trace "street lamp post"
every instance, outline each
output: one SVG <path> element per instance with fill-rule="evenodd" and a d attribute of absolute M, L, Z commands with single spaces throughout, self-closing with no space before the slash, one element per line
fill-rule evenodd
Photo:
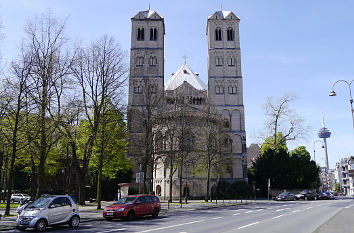
<path fill-rule="evenodd" d="M 347 84 L 349 89 L 350 99 L 351 111 L 352 115 L 353 127 L 353 133 L 354 131 L 354 116 L 353 101 L 351 89 L 351 84 L 352 84 L 354 80 L 352 80 L 349 82 L 345 80 L 337 80 L 337 81 L 333 83 L 331 92 L 330 92 L 329 96 L 336 96 L 336 92 L 334 90 L 334 86 L 339 82 L 343 82 Z"/>
<path fill-rule="evenodd" d="M 315 163 L 316 161 L 316 157 L 315 156 L 316 150 L 315 149 L 315 145 L 317 142 L 321 142 L 321 140 L 316 140 L 313 144 L 314 158 Z M 324 147 L 322 144 L 322 149 Z"/>

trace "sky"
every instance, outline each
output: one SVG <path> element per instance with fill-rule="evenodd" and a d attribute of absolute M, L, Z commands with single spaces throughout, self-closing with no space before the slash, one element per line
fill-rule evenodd
<path fill-rule="evenodd" d="M 326 127 L 333 133 L 327 141 L 330 168 L 334 168 L 336 162 L 342 158 L 354 155 L 354 130 L 350 107 L 350 90 L 347 84 L 340 82 L 334 86 L 337 97 L 329 97 L 333 83 L 338 80 L 346 80 L 350 82 L 354 77 L 354 1 L 348 0 L 335 1 L 323 0 L 299 0 L 295 1 L 273 0 L 180 0 L 176 1 L 170 0 L 59 0 L 0 0 L 0 15 L 5 36 L 0 49 L 4 64 L 8 63 L 17 56 L 24 33 L 25 23 L 36 15 L 40 15 L 49 9 L 61 20 L 67 19 L 66 34 L 73 40 L 88 44 L 106 34 L 114 37 L 129 56 L 131 29 L 131 18 L 139 11 L 147 10 L 150 3 L 150 8 L 165 18 L 165 83 L 183 64 L 186 55 L 187 63 L 192 70 L 199 73 L 202 80 L 207 84 L 207 50 L 206 21 L 208 16 L 221 9 L 233 11 L 240 19 L 241 62 L 244 88 L 243 92 L 247 141 L 247 145 L 262 142 L 257 138 L 264 130 L 265 113 L 263 107 L 268 96 L 277 98 L 287 93 L 296 93 L 298 98 L 290 107 L 305 120 L 307 138 L 287 144 L 290 150 L 303 144 L 313 157 L 314 145 L 315 145 L 317 163 L 324 167 L 323 150 L 320 143 L 315 143 L 318 138 L 317 134 L 322 125 L 322 112 L 324 115 Z"/>

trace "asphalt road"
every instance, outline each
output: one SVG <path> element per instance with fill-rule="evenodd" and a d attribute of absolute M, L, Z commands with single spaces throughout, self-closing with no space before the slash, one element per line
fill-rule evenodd
<path fill-rule="evenodd" d="M 46 232 L 93 232 L 97 233 L 124 232 L 138 232 L 145 233 L 149 232 L 158 233 L 194 233 L 198 232 L 207 233 L 222 232 L 224 233 L 237 232 L 285 233 L 302 233 L 321 232 L 323 225 L 331 220 L 336 214 L 342 210 L 350 210 L 354 211 L 354 200 L 329 200 L 327 201 L 306 201 L 284 202 L 275 202 L 252 205 L 236 206 L 202 210 L 192 210 L 172 213 L 159 216 L 156 220 L 150 217 L 140 218 L 133 221 L 123 221 L 119 220 L 111 221 L 99 221 L 82 223 L 78 229 L 71 229 L 66 226 L 62 226 L 53 228 L 49 228 Z"/>

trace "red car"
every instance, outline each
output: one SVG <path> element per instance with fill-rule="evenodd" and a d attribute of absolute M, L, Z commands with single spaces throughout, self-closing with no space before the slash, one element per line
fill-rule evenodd
<path fill-rule="evenodd" d="M 144 195 L 131 195 L 120 199 L 112 205 L 106 207 L 103 212 L 103 217 L 108 220 L 112 220 L 114 218 L 125 218 L 129 220 L 133 219 L 137 216 L 141 216 L 152 215 L 152 217 L 157 217 L 159 213 L 161 208 L 160 201 L 156 196 L 152 195 L 148 195 L 142 194 Z"/>

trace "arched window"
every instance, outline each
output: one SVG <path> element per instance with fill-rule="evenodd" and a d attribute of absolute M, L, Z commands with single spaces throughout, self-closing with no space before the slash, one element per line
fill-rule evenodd
<path fill-rule="evenodd" d="M 227 40 L 230 41 L 234 41 L 234 32 L 233 28 L 229 27 L 227 30 Z"/>
<path fill-rule="evenodd" d="M 136 65 L 137 67 L 142 66 L 143 66 L 144 62 L 144 57 L 142 56 L 138 56 L 136 60 Z"/>
<path fill-rule="evenodd" d="M 140 41 L 144 41 L 144 28 L 140 27 L 139 29 L 138 27 L 137 36 L 137 40 Z"/>
<path fill-rule="evenodd" d="M 231 84 L 233 85 L 228 86 L 228 93 L 231 94 L 237 94 L 237 88 L 235 84 Z"/>
<path fill-rule="evenodd" d="M 157 58 L 155 56 L 151 56 L 149 59 L 149 65 L 152 66 L 156 66 L 157 62 Z"/>
<path fill-rule="evenodd" d="M 215 30 L 215 40 L 217 41 L 221 41 L 222 39 L 222 33 L 221 28 L 217 27 Z"/>
<path fill-rule="evenodd" d="M 215 90 L 216 94 L 223 94 L 224 92 L 224 87 L 220 85 L 216 85 L 218 86 L 215 86 Z"/>
<path fill-rule="evenodd" d="M 150 28 L 150 41 L 156 41 L 157 39 L 157 29 L 155 28 Z"/>
<path fill-rule="evenodd" d="M 235 66 L 235 58 L 231 57 L 229 57 L 228 60 L 228 66 Z"/>
<path fill-rule="evenodd" d="M 139 94 L 142 93 L 143 89 L 143 86 L 142 81 L 134 81 L 133 84 L 133 90 L 135 94 Z"/>
<path fill-rule="evenodd" d="M 150 89 L 150 93 L 155 94 L 157 91 L 157 85 L 155 84 L 150 84 L 149 91 Z"/>
<path fill-rule="evenodd" d="M 222 57 L 217 56 L 216 58 L 215 56 L 215 62 L 216 66 L 222 66 L 223 61 L 222 63 Z"/>

